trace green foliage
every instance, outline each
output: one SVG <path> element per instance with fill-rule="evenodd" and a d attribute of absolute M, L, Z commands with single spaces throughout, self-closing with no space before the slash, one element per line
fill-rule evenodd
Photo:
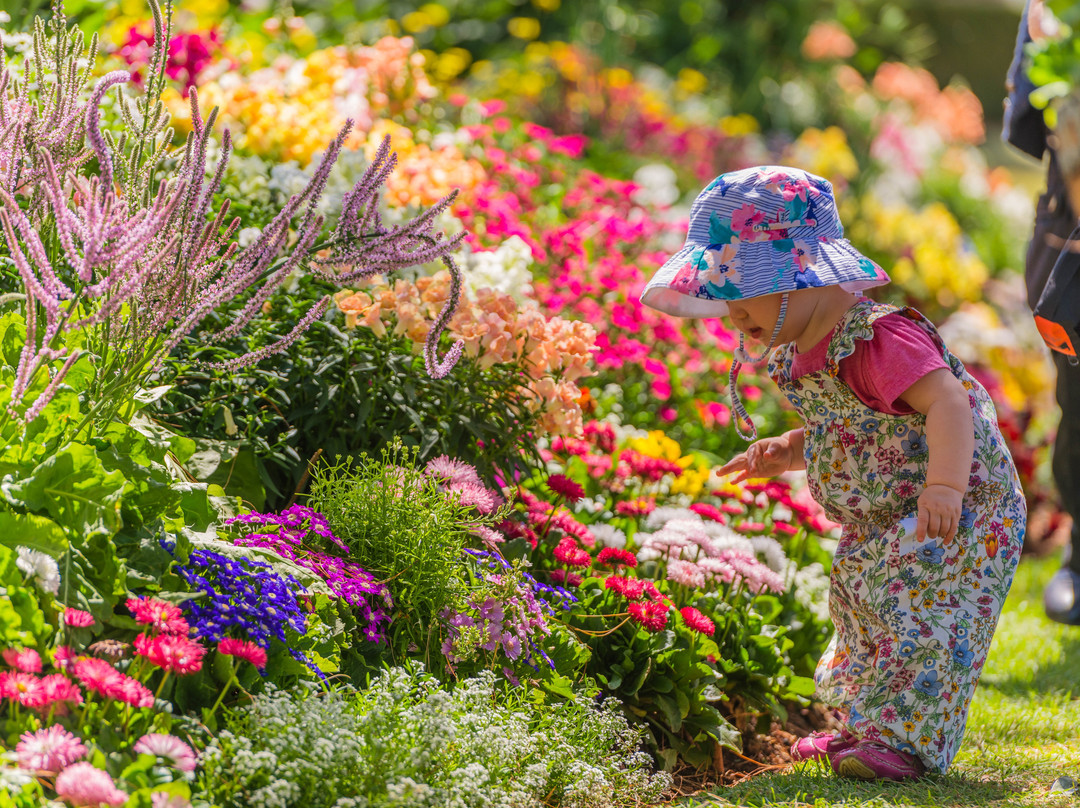
<path fill-rule="evenodd" d="M 525 689 L 509 689 L 488 672 L 444 690 L 436 679 L 414 668 L 385 671 L 363 694 L 270 692 L 255 699 L 251 707 L 231 713 L 226 731 L 207 749 L 198 785 L 205 797 L 226 808 L 270 806 L 316 808 L 349 808 L 362 805 L 464 806 L 535 805 L 594 807 L 641 805 L 654 802 L 671 782 L 665 775 L 651 775 L 647 757 L 637 750 L 640 734 L 628 726 L 613 702 L 597 708 L 589 698 L 552 702 L 532 700 Z"/>
<path fill-rule="evenodd" d="M 390 335 L 380 338 L 364 327 L 344 332 L 330 318 L 315 322 L 304 337 L 282 352 L 229 376 L 200 370 L 196 360 L 219 362 L 269 344 L 285 335 L 312 300 L 320 294 L 314 282 L 302 281 L 293 294 L 276 297 L 270 315 L 260 321 L 250 342 L 232 345 L 233 351 L 203 348 L 194 338 L 183 345 L 177 362 L 166 369 L 162 379 L 173 387 L 154 407 L 155 415 L 181 433 L 199 439 L 199 479 L 218 484 L 262 510 L 279 510 L 287 505 L 294 491 L 303 486 L 308 463 L 318 452 L 328 457 L 376 453 L 393 438 L 418 449 L 421 462 L 443 453 L 476 466 L 483 478 L 492 479 L 498 465 L 504 476 L 539 465 L 532 434 L 536 420 L 525 405 L 529 395 L 518 368 L 504 364 L 486 368 L 464 357 L 445 379 L 430 379 L 407 339 Z"/>
<path fill-rule="evenodd" d="M 460 504 L 457 498 L 446 493 L 436 479 L 428 478 L 417 465 L 417 451 L 394 444 L 384 449 L 378 461 L 366 455 L 319 464 L 313 468 L 309 506 L 325 515 L 335 535 L 351 548 L 346 560 L 358 564 L 389 587 L 395 606 L 389 633 L 391 652 L 397 658 L 412 646 L 429 667 L 441 663 L 438 634 L 440 613 L 455 602 L 465 585 L 467 571 L 462 552 L 470 538 L 472 528 L 482 521 L 471 507 Z"/>

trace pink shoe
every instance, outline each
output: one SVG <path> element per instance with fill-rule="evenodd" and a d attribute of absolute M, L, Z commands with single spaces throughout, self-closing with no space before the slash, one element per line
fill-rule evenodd
<path fill-rule="evenodd" d="M 790 754 L 793 761 L 798 762 L 824 757 L 829 758 L 834 755 L 851 748 L 856 744 L 856 738 L 845 730 L 838 733 L 820 731 L 799 739 L 790 747 Z"/>
<path fill-rule="evenodd" d="M 901 780 L 921 777 L 925 772 L 925 767 L 921 760 L 913 754 L 902 752 L 878 741 L 860 740 L 848 749 L 838 753 L 831 760 L 833 769 L 838 776 L 866 780 L 882 779 Z"/>

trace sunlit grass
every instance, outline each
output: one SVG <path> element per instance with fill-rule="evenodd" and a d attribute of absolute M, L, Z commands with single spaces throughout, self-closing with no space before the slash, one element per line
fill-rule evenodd
<path fill-rule="evenodd" d="M 1041 606 L 1042 587 L 1057 567 L 1057 559 L 1022 562 L 1000 621 L 981 682 L 972 703 L 964 743 L 950 773 L 907 783 L 862 783 L 836 779 L 827 767 L 812 762 L 751 778 L 743 783 L 683 801 L 682 806 L 813 806 L 819 808 L 838 806 L 991 806 L 995 808 L 1035 808 L 1078 805 L 1080 796 L 1049 792 L 1056 778 L 1064 774 L 1080 781 L 1080 629 L 1058 625 L 1046 619 Z"/>

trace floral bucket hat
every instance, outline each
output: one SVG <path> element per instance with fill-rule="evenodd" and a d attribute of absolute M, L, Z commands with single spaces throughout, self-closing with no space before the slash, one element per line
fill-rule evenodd
<path fill-rule="evenodd" d="M 777 166 L 760 166 L 720 175 L 700 193 L 691 208 L 686 244 L 657 271 L 640 296 L 642 303 L 663 312 L 680 317 L 713 317 L 727 315 L 729 301 L 806 288 L 838 285 L 851 292 L 886 284 L 890 280 L 882 268 L 859 252 L 845 239 L 830 182 L 800 169 Z"/>

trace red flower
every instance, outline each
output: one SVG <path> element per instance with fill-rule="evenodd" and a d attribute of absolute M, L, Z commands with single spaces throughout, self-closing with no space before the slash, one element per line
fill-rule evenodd
<path fill-rule="evenodd" d="M 584 495 L 584 490 L 582 486 L 564 475 L 558 474 L 549 476 L 546 484 L 549 489 L 558 496 L 564 497 L 568 503 L 573 503 L 581 499 Z"/>
<path fill-rule="evenodd" d="M 574 572 L 567 572 L 561 569 L 557 569 L 550 572 L 550 579 L 554 584 L 559 585 L 573 587 L 578 587 L 583 581 L 582 576 Z"/>
<path fill-rule="evenodd" d="M 639 498 L 634 500 L 618 502 L 615 509 L 618 515 L 629 516 L 648 515 L 655 509 L 656 505 L 654 500 L 645 498 Z"/>
<path fill-rule="evenodd" d="M 217 647 L 219 653 L 229 656 L 234 656 L 249 662 L 257 668 L 261 670 L 265 669 L 267 662 L 267 656 L 266 651 L 252 642 L 230 638 L 226 638 L 221 640 Z"/>
<path fill-rule="evenodd" d="M 181 609 L 177 605 L 155 598 L 129 598 L 126 603 L 127 607 L 132 611 L 137 622 L 149 625 L 158 632 L 169 634 L 187 635 L 189 630 L 188 623 L 182 615 Z"/>
<path fill-rule="evenodd" d="M 42 664 L 40 656 L 37 651 L 31 648 L 23 648 L 21 649 L 9 648 L 2 652 L 3 660 L 10 666 L 21 672 L 28 673 L 40 673 L 42 670 Z"/>
<path fill-rule="evenodd" d="M 710 504 L 701 502 L 691 504 L 689 509 L 696 513 L 703 518 L 720 523 L 724 523 L 725 519 L 721 510 Z"/>
<path fill-rule="evenodd" d="M 630 600 L 637 600 L 643 596 L 645 589 L 645 582 L 639 579 L 616 576 L 610 576 L 605 579 L 605 588 L 610 589 L 625 597 Z"/>
<path fill-rule="evenodd" d="M 91 627 L 94 623 L 94 618 L 91 613 L 81 610 L 68 607 L 64 611 L 64 621 L 66 625 L 73 627 Z"/>
<path fill-rule="evenodd" d="M 573 538 L 567 537 L 560 541 L 552 553 L 555 559 L 561 563 L 571 567 L 588 567 L 592 562 L 592 557 L 588 552 L 578 546 L 576 542 Z"/>
<path fill-rule="evenodd" d="M 163 634 L 155 637 L 142 634 L 136 637 L 134 645 L 137 653 L 146 658 L 153 664 L 167 671 L 182 675 L 198 672 L 202 666 L 202 658 L 206 650 L 202 645 L 183 636 Z"/>
<path fill-rule="evenodd" d="M 725 513 L 731 515 L 735 515 L 742 514 L 745 509 L 741 504 L 733 503 L 726 503 L 720 506 L 720 510 Z"/>
<path fill-rule="evenodd" d="M 628 609 L 631 619 L 650 631 L 657 632 L 663 629 L 667 625 L 668 615 L 667 617 L 668 608 L 666 604 L 649 602 L 637 602 L 629 604 Z"/>
<path fill-rule="evenodd" d="M 695 608 L 689 606 L 681 608 L 680 612 L 687 627 L 696 632 L 708 636 L 712 636 L 715 631 L 715 626 L 712 620 Z"/>
<path fill-rule="evenodd" d="M 626 550 L 612 547 L 604 547 L 597 556 L 597 562 L 601 564 L 614 567 L 618 566 L 633 567 L 637 566 L 638 560 L 634 554 Z"/>

